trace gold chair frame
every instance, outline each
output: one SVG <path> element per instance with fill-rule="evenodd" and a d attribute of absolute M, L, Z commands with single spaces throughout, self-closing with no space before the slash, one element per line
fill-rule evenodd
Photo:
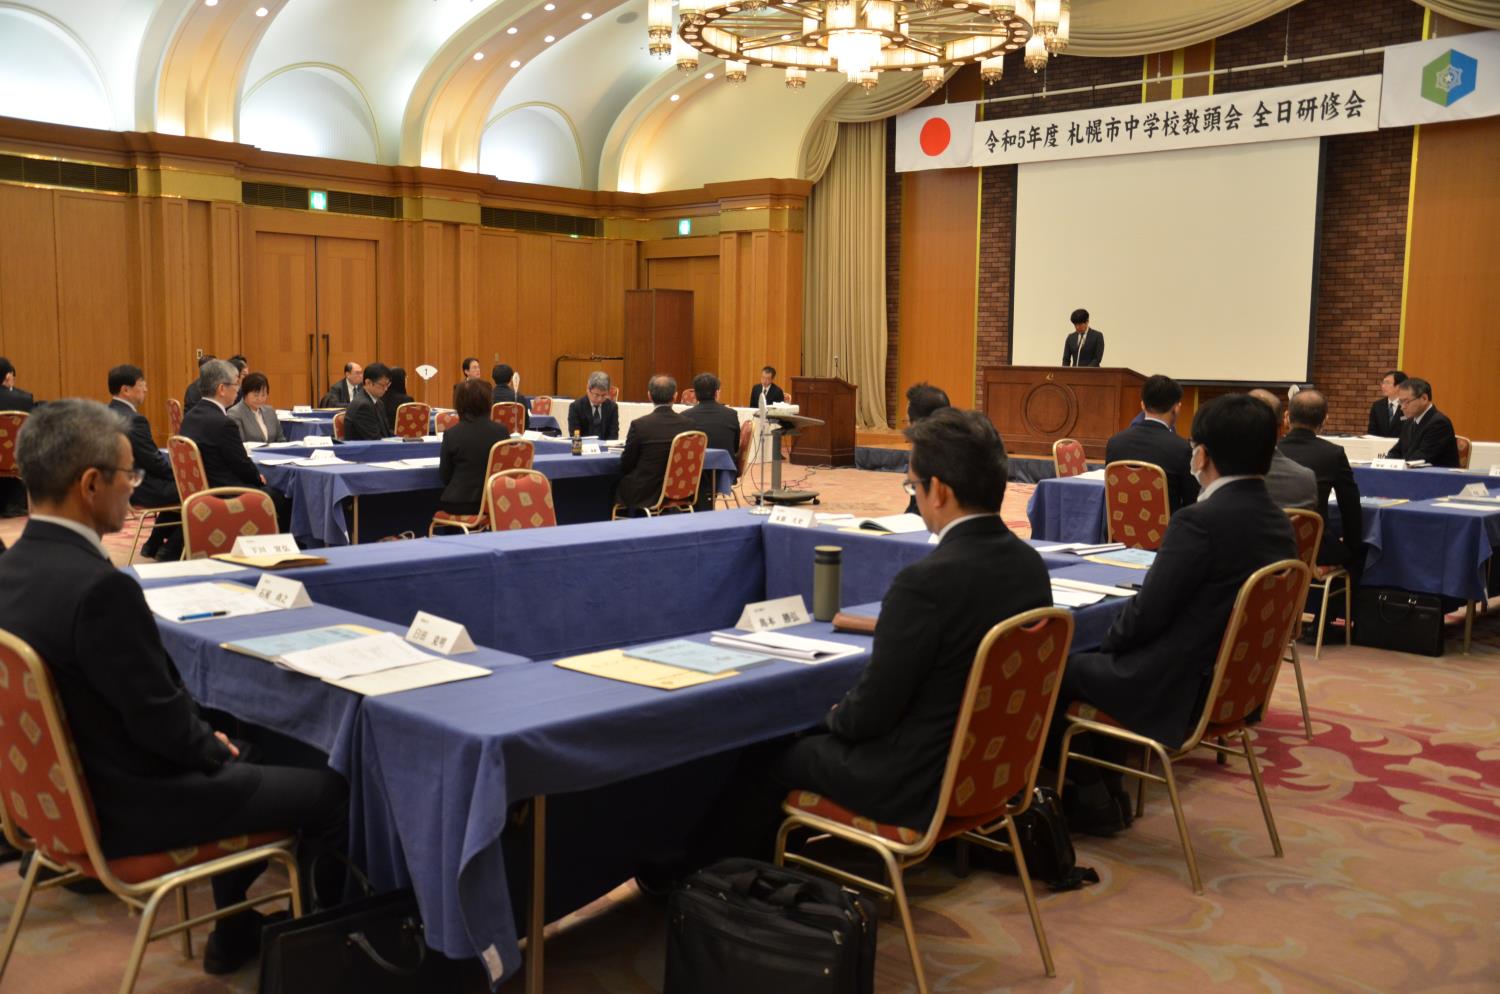
<path fill-rule="evenodd" d="M 237 487 L 219 487 L 197 492 L 184 500 L 181 506 L 183 525 L 183 559 L 188 561 L 196 557 L 191 545 L 191 538 L 187 523 L 191 505 L 203 498 L 210 497 L 221 500 L 227 500 L 240 497 L 259 498 L 263 503 L 263 508 L 269 512 L 275 528 L 276 517 L 274 503 L 266 492 L 255 488 Z M 203 555 L 208 556 L 215 554 L 204 552 Z"/>
<path fill-rule="evenodd" d="M 88 862 L 100 884 L 141 916 L 119 992 L 130 994 L 136 982 L 148 943 L 179 934 L 184 958 L 192 958 L 191 929 L 273 902 L 288 898 L 293 919 L 302 917 L 299 869 L 293 851 L 294 839 L 290 837 L 178 870 L 134 884 L 119 880 L 110 870 L 99 841 L 94 814 L 85 803 L 79 764 L 58 764 L 67 800 L 82 831 Z M 0 979 L 9 961 L 33 893 L 40 890 L 56 887 L 85 878 L 85 874 L 48 858 L 31 839 L 18 831 L 4 799 L 8 792 L 0 789 L 0 827 L 11 847 L 33 853 L 0 945 Z M 288 886 L 205 914 L 189 917 L 188 886 L 240 867 L 267 860 L 281 864 L 288 874 Z M 36 687 L 47 730 L 61 751 L 77 755 L 47 667 L 28 644 L 6 631 L 0 629 L 0 644 L 18 654 Z M 154 927 L 160 907 L 168 897 L 175 897 L 179 922 L 159 929 Z M 44 866 L 59 875 L 45 881 L 36 879 Z"/>
<path fill-rule="evenodd" d="M 1472 441 L 1468 436 L 1456 435 L 1455 438 L 1456 447 L 1459 459 L 1459 468 L 1466 470 L 1470 468 L 1472 453 Z"/>
<path fill-rule="evenodd" d="M 154 507 L 138 507 L 132 506 L 127 517 L 127 525 L 130 520 L 134 519 L 137 523 L 130 555 L 127 559 L 127 564 L 132 563 L 141 542 L 141 537 L 148 518 L 156 519 L 163 513 L 181 510 L 182 505 L 180 504 Z M 182 527 L 181 521 L 174 523 L 167 523 L 160 526 L 164 528 Z"/>
<path fill-rule="evenodd" d="M 332 438 L 341 441 L 345 441 L 345 427 L 346 415 L 345 411 L 341 410 L 335 413 L 331 421 Z"/>
<path fill-rule="evenodd" d="M 1166 785 L 1194 893 L 1203 894 L 1201 876 L 1185 819 L 1171 762 L 1202 746 L 1223 755 L 1243 756 L 1248 765 L 1276 858 L 1283 857 L 1283 850 L 1246 723 L 1226 734 L 1238 738 L 1241 748 L 1233 750 L 1222 743 L 1203 740 L 1232 653 L 1240 625 L 1244 622 L 1250 593 L 1262 580 L 1289 570 L 1300 572 L 1304 578 L 1296 592 L 1298 610 L 1290 611 L 1280 644 L 1284 646 L 1300 616 L 1308 587 L 1308 567 L 1300 560 L 1287 559 L 1257 569 L 1241 586 L 1215 663 L 1211 685 L 1194 731 L 1183 744 L 1173 750 L 1156 740 L 1122 728 L 1078 716 L 1068 715 L 1069 727 L 1064 731 L 1056 785 L 1060 795 L 1069 760 L 1075 760 L 1139 778 L 1136 809 L 1137 818 L 1144 812 L 1145 786 L 1148 781 Z M 1083 730 L 1142 747 L 1143 765 L 1137 768 L 1069 751 L 1073 737 Z M 1149 772 L 1152 754 L 1162 762 L 1163 775 Z M 1274 687 L 1276 678 L 1274 674 L 1267 687 Z M 1281 651 L 1275 656 L 1279 665 Z"/>
<path fill-rule="evenodd" d="M 1322 638 L 1322 619 L 1326 616 L 1328 588 L 1325 583 L 1323 607 L 1316 617 L 1299 608 L 1299 625 L 1295 627 L 1288 641 L 1288 655 L 1286 661 L 1290 661 L 1295 674 L 1306 738 L 1310 741 L 1314 736 L 1311 723 L 1299 650 L 1297 644 L 1301 624 L 1316 620 L 1318 629 L 1317 646 L 1320 651 Z M 1317 575 L 1316 557 L 1321 545 L 1324 524 L 1321 515 L 1309 510 L 1298 508 L 1285 508 L 1285 512 L 1292 521 L 1296 533 L 1296 522 L 1300 520 L 1307 521 L 1314 530 L 1314 538 L 1309 549 L 1304 552 L 1299 541 L 1299 555 L 1309 570 L 1310 584 Z M 1349 625 L 1347 617 L 1348 609 L 1346 604 L 1346 633 Z"/>
<path fill-rule="evenodd" d="M 676 434 L 670 447 L 659 496 L 653 504 L 643 508 L 647 517 L 658 516 L 670 509 L 693 513 L 701 491 L 703 466 L 700 461 L 692 498 L 667 498 L 667 492 L 669 475 L 678 447 L 684 439 L 693 436 L 701 436 L 704 440 L 704 463 L 708 452 L 706 433 L 701 431 L 687 431 Z M 616 500 L 611 509 L 611 520 L 618 520 L 621 510 L 630 510 Z"/>
<path fill-rule="evenodd" d="M 778 831 L 774 860 L 778 866 L 789 863 L 818 871 L 854 887 L 870 890 L 892 900 L 900 917 L 919 994 L 929 994 L 903 878 L 903 871 L 924 861 L 943 838 L 941 834 L 981 683 L 994 646 L 1017 630 L 1040 623 L 1062 625 L 1061 643 L 1044 718 L 1027 770 L 1020 802 L 998 812 L 995 820 L 956 835 L 966 841 L 1014 856 L 1025 902 L 1047 977 L 1055 977 L 1055 968 L 1013 819 L 1029 809 L 1075 625 L 1070 611 L 1054 607 L 1029 610 L 997 624 L 986 634 L 977 650 L 956 719 L 939 792 L 940 803 L 921 838 L 904 844 L 784 804 L 783 809 L 788 815 Z M 821 836 L 831 836 L 875 851 L 882 861 L 889 883 L 882 883 L 820 861 L 799 852 L 787 851 L 788 838 L 796 829 L 805 829 Z M 1003 828 L 1009 841 L 990 838 Z"/>

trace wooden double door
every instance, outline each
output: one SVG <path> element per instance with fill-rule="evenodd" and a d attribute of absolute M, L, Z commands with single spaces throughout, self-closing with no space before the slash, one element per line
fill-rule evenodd
<path fill-rule="evenodd" d="M 255 284 L 245 349 L 253 367 L 270 378 L 272 403 L 282 407 L 305 403 L 316 404 L 350 361 L 365 365 L 377 358 L 377 241 L 370 240 L 261 231 L 254 234 Z"/>

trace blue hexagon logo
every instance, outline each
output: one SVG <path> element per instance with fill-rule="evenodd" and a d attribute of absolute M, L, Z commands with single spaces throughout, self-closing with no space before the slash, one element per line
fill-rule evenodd
<path fill-rule="evenodd" d="M 1461 51 L 1451 49 L 1424 67 L 1422 77 L 1421 93 L 1424 98 L 1444 107 L 1450 106 L 1474 91 L 1477 77 L 1477 60 Z"/>

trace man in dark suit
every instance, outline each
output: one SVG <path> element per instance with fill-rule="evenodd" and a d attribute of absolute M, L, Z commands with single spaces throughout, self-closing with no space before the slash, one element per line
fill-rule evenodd
<path fill-rule="evenodd" d="M 1388 452 L 1388 457 L 1409 460 L 1424 460 L 1433 467 L 1458 468 L 1460 463 L 1455 432 L 1451 420 L 1433 405 L 1431 387 L 1427 380 L 1410 377 L 1398 387 L 1398 399 L 1405 419 L 1401 425 L 1398 443 Z"/>
<path fill-rule="evenodd" d="M 1314 510 L 1318 507 L 1318 492 L 1317 479 L 1313 471 L 1290 459 L 1278 449 L 1273 454 L 1269 470 L 1265 475 L 1264 480 L 1268 494 L 1276 505 L 1284 509 L 1292 508 Z M 1252 389 L 1248 395 L 1266 404 L 1278 424 L 1278 435 L 1282 426 L 1281 401 L 1276 395 L 1265 389 Z"/>
<path fill-rule="evenodd" d="M 1277 424 L 1267 405 L 1243 393 L 1218 397 L 1199 409 L 1192 424 L 1192 470 L 1203 487 L 1197 501 L 1173 515 L 1162 544 L 1138 594 L 1122 610 L 1098 651 L 1075 654 L 1069 659 L 1057 708 L 1061 714 L 1073 700 L 1097 706 L 1130 730 L 1176 747 L 1190 733 L 1207 692 L 1222 638 L 1242 582 L 1257 569 L 1276 561 L 1297 558 L 1297 547 L 1287 515 L 1268 496 L 1263 480 L 1276 446 Z M 1079 762 L 1068 766 L 1074 797 L 1068 808 L 1083 830 L 1106 835 L 1124 826 L 1129 804 L 1115 773 L 1107 781 L 1098 768 Z M 1078 737 L 1074 744 L 1104 758 L 1121 759 L 1112 740 L 1083 745 Z M 1052 739 L 1054 751 L 1064 730 L 1058 722 Z"/>
<path fill-rule="evenodd" d="M 1386 437 L 1399 437 L 1401 424 L 1403 417 L 1397 394 L 1399 386 L 1407 380 L 1406 374 L 1400 370 L 1391 370 L 1386 373 L 1381 381 L 1380 387 L 1383 397 L 1372 403 L 1369 415 L 1367 429 L 1368 434 Z"/>
<path fill-rule="evenodd" d="M 110 369 L 107 380 L 111 398 L 109 407 L 125 418 L 128 425 L 127 436 L 131 444 L 134 469 L 145 475 L 130 497 L 130 503 L 137 507 L 161 507 L 179 504 L 179 497 L 169 461 L 157 446 L 148 419 L 138 411 L 147 397 L 147 382 L 142 370 L 137 366 L 125 364 Z M 144 556 L 153 558 L 160 554 L 163 559 L 179 559 L 182 544 L 179 514 L 174 511 L 158 515 L 152 532 L 141 551 Z"/>
<path fill-rule="evenodd" d="M 245 449 L 239 427 L 226 413 L 238 391 L 239 374 L 233 364 L 224 360 L 210 360 L 200 369 L 199 388 L 204 400 L 184 415 L 181 434 L 197 443 L 209 487 L 244 487 L 262 490 L 270 496 L 276 509 L 279 531 L 289 531 L 291 503 L 289 498 L 276 489 L 269 487 Z"/>
<path fill-rule="evenodd" d="M 327 392 L 320 402 L 320 407 L 347 407 L 358 392 L 363 381 L 363 368 L 358 362 L 347 362 L 344 368 L 344 377 L 331 384 Z"/>
<path fill-rule="evenodd" d="M 364 368 L 362 386 L 346 410 L 344 422 L 344 441 L 378 441 L 386 436 L 386 421 L 380 402 L 390 386 L 390 371 L 383 363 L 373 362 Z"/>
<path fill-rule="evenodd" d="M 717 377 L 710 373 L 700 373 L 694 378 L 693 386 L 698 402 L 683 413 L 696 429 L 704 431 L 707 437 L 707 448 L 724 450 L 733 461 L 738 459 L 740 425 L 738 417 L 734 410 L 718 402 L 716 398 L 721 385 Z M 702 474 L 697 510 L 713 510 L 716 471 L 706 470 Z"/>
<path fill-rule="evenodd" d="M 1321 392 L 1313 389 L 1303 389 L 1288 403 L 1291 428 L 1277 446 L 1282 454 L 1314 472 L 1317 482 L 1317 510 L 1324 520 L 1325 528 L 1318 558 L 1320 564 L 1342 566 L 1357 576 L 1364 558 L 1360 493 L 1345 451 L 1342 447 L 1320 438 L 1317 434 L 1326 419 L 1328 404 Z M 1336 497 L 1340 516 L 1342 536 L 1335 539 L 1328 527 L 1328 503 L 1331 490 Z"/>
<path fill-rule="evenodd" d="M 697 430 L 693 422 L 672 409 L 672 400 L 677 391 L 676 380 L 669 376 L 659 374 L 649 379 L 648 394 L 656 410 L 635 420 L 630 425 L 620 464 L 621 478 L 617 484 L 616 500 L 629 508 L 644 508 L 653 505 L 661 494 L 672 443 L 679 433 Z"/>
<path fill-rule="evenodd" d="M 185 389 L 182 405 L 184 415 L 198 404 L 202 398 L 199 386 L 199 379 L 195 378 Z M 217 358 L 210 354 L 204 354 L 197 359 L 200 377 L 205 364 Z"/>
<path fill-rule="evenodd" d="M 523 408 L 523 417 L 522 426 L 523 430 L 529 423 L 529 404 L 527 398 L 519 394 L 514 385 L 516 378 L 516 371 L 509 364 L 500 363 L 493 366 L 491 377 L 494 385 L 491 396 L 491 403 L 513 402 L 521 404 Z"/>
<path fill-rule="evenodd" d="M 574 400 L 568 408 L 567 429 L 569 437 L 575 433 L 585 436 L 597 436 L 601 441 L 617 439 L 619 434 L 619 417 L 618 406 L 609 396 L 611 383 L 608 375 L 601 371 L 594 371 L 588 378 L 586 394 Z"/>
<path fill-rule="evenodd" d="M 33 394 L 16 388 L 16 368 L 7 358 L 0 357 L 0 411 L 31 412 L 35 405 Z M 24 488 L 19 480 L 10 477 L 0 478 L 0 517 L 21 517 L 27 515 L 27 508 Z"/>
<path fill-rule="evenodd" d="M 949 398 L 945 391 L 923 381 L 912 385 L 906 392 L 907 406 L 907 420 L 909 425 L 914 424 L 938 410 L 951 406 Z M 909 501 L 904 513 L 911 514 L 919 514 L 915 496 L 910 496 Z"/>
<path fill-rule="evenodd" d="M 1197 498 L 1198 486 L 1190 471 L 1191 445 L 1176 433 L 1175 426 L 1180 411 L 1183 389 L 1172 378 L 1158 374 L 1147 378 L 1141 389 L 1141 419 L 1110 438 L 1106 445 L 1106 461 L 1131 460 L 1152 463 L 1161 467 L 1166 474 L 1170 509 L 1174 513 Z"/>
<path fill-rule="evenodd" d="M 1097 367 L 1101 365 L 1104 353 L 1104 337 L 1102 332 L 1089 327 L 1090 316 L 1087 310 L 1080 308 L 1072 312 L 1070 319 L 1075 331 L 1067 336 L 1062 361 L 1062 366 Z"/>
<path fill-rule="evenodd" d="M 785 396 L 782 388 L 774 382 L 776 374 L 775 368 L 768 365 L 762 368 L 760 381 L 752 389 L 748 406 L 752 408 L 758 408 L 763 394 L 767 404 L 783 403 Z"/>
<path fill-rule="evenodd" d="M 328 770 L 256 765 L 240 756 L 240 747 L 206 721 L 184 686 L 160 640 L 156 623 L 136 580 L 112 566 L 99 538 L 121 529 L 137 477 L 124 418 L 93 401 L 66 399 L 39 409 L 21 435 L 17 450 L 35 512 L 20 540 L 0 560 L 0 626 L 31 645 L 48 667 L 70 727 L 98 819 L 103 853 L 109 859 L 172 850 L 260 831 L 301 830 L 306 838 L 330 842 L 342 831 L 345 789 L 342 779 Z M 260 914 L 249 911 L 218 922 L 205 951 L 206 971 L 228 973 L 255 955 Z M 242 900 L 263 864 L 213 879 L 215 906 L 227 907 Z"/>

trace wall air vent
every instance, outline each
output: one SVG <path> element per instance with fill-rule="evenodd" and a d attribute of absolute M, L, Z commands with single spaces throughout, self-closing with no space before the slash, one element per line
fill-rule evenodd
<path fill-rule="evenodd" d="M 602 237 L 603 223 L 600 219 L 505 208 L 481 207 L 481 224 L 485 227 L 589 237 Z"/>
<path fill-rule="evenodd" d="M 326 190 L 326 212 L 385 218 L 399 218 L 401 214 L 400 199 L 344 191 Z M 310 211 L 310 188 L 273 184 L 245 182 L 242 186 L 242 202 L 248 205 Z"/>
<path fill-rule="evenodd" d="M 0 182 L 11 182 L 129 194 L 136 193 L 136 174 L 133 169 L 103 166 L 59 160 L 30 158 L 21 156 L 0 154 Z"/>

